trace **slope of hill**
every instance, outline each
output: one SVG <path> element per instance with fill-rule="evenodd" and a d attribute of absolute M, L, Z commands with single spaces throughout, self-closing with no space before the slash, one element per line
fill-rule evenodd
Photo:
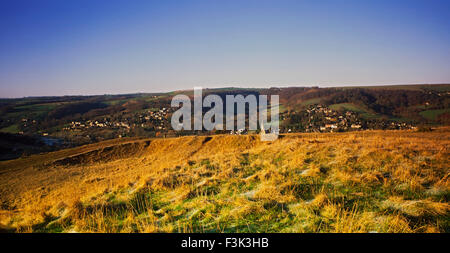
<path fill-rule="evenodd" d="M 13 160 L 0 162 L 0 220 L 3 230 L 25 232 L 371 232 L 450 232 L 449 185 L 449 160 L 450 128 L 441 128 L 431 132 L 395 131 L 370 131 L 343 133 L 301 134 L 284 134 L 276 142 L 261 142 L 256 135 L 234 136 L 223 135 L 205 136 L 192 136 L 162 139 L 119 139 Z"/>

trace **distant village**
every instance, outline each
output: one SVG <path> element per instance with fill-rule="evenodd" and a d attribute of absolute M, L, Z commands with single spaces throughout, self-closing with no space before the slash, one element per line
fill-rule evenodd
<path fill-rule="evenodd" d="M 337 132 L 379 129 L 415 129 L 415 126 L 402 122 L 398 122 L 381 119 L 372 120 L 363 118 L 357 113 L 349 110 L 345 111 L 338 111 L 322 105 L 311 105 L 307 108 L 300 111 L 289 111 L 280 113 L 280 128 L 279 133 L 303 132 Z M 171 128 L 170 123 L 170 116 L 174 109 L 166 107 L 158 109 L 146 110 L 121 118 L 104 117 L 100 119 L 80 121 L 73 121 L 65 125 L 62 129 L 63 132 L 68 132 L 74 134 L 78 133 L 82 135 L 85 132 L 90 134 L 99 135 L 95 130 L 109 130 L 119 132 L 116 137 L 130 136 L 131 129 L 139 129 L 154 132 L 154 136 L 175 136 L 174 132 Z M 234 135 L 240 135 L 259 132 L 260 131 L 249 131 L 246 129 L 239 129 L 232 131 L 217 131 L 214 133 L 226 133 Z M 22 119 L 23 126 L 36 124 L 36 120 Z M 42 132 L 41 136 L 48 136 L 49 132 Z"/>
<path fill-rule="evenodd" d="M 321 105 L 311 105 L 305 110 L 298 112 L 292 111 L 282 114 L 281 119 L 284 119 L 286 123 L 284 129 L 283 127 L 282 132 L 337 132 L 363 130 L 384 129 L 415 129 L 415 126 L 402 122 L 398 122 L 382 119 L 365 119 L 355 112 L 349 110 L 345 111 L 337 111 Z"/>
<path fill-rule="evenodd" d="M 143 113 L 137 113 L 134 117 L 130 118 L 120 121 L 112 119 L 103 118 L 103 120 L 88 120 L 83 122 L 77 121 L 72 121 L 69 126 L 63 128 L 63 130 L 68 131 L 81 131 L 85 129 L 100 128 L 120 128 L 129 129 L 133 127 L 152 128 L 163 131 L 168 130 L 167 123 L 169 122 L 168 115 L 171 110 L 168 108 L 164 107 L 156 111 L 148 110 Z"/>

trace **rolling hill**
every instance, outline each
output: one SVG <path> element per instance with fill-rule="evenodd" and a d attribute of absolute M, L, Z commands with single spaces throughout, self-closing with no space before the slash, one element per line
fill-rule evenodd
<path fill-rule="evenodd" d="M 450 129 L 446 127 L 430 132 L 404 131 L 369 131 L 338 133 L 285 134 L 273 142 L 261 142 L 258 135 L 232 136 L 228 135 L 192 136 L 173 138 L 123 138 L 0 162 L 0 223 L 3 231 L 32 232 L 450 232 L 449 182 L 449 159 Z"/>

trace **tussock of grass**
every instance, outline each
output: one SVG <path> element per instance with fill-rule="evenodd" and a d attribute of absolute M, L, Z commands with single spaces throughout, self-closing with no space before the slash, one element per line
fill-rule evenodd
<path fill-rule="evenodd" d="M 446 215 L 450 211 L 450 207 L 449 203 L 435 202 L 428 199 L 418 200 L 405 200 L 401 197 L 390 197 L 389 199 L 384 201 L 382 206 L 386 209 L 391 209 L 396 210 L 404 214 L 411 216 L 417 217 Z"/>

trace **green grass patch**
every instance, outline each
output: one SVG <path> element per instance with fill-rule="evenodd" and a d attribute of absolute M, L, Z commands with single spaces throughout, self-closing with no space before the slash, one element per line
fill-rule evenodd
<path fill-rule="evenodd" d="M 419 114 L 423 117 L 430 120 L 436 120 L 439 115 L 450 112 L 450 109 L 437 109 L 435 110 L 428 110 L 420 112 Z"/>
<path fill-rule="evenodd" d="M 371 112 L 367 109 L 357 105 L 350 103 L 340 103 L 338 104 L 334 104 L 329 106 L 329 108 L 338 111 L 352 111 L 356 113 L 359 113 L 362 117 L 367 118 L 375 118 L 379 117 L 378 115 Z"/>
<path fill-rule="evenodd" d="M 311 98 L 313 99 L 309 99 L 302 102 L 301 103 L 302 106 L 307 106 L 311 105 L 318 104 L 322 101 L 321 100 L 320 98 Z"/>
<path fill-rule="evenodd" d="M 11 133 L 17 133 L 21 130 L 19 129 L 17 124 L 12 124 L 14 125 L 11 125 L 7 127 L 0 129 L 0 132 Z"/>

